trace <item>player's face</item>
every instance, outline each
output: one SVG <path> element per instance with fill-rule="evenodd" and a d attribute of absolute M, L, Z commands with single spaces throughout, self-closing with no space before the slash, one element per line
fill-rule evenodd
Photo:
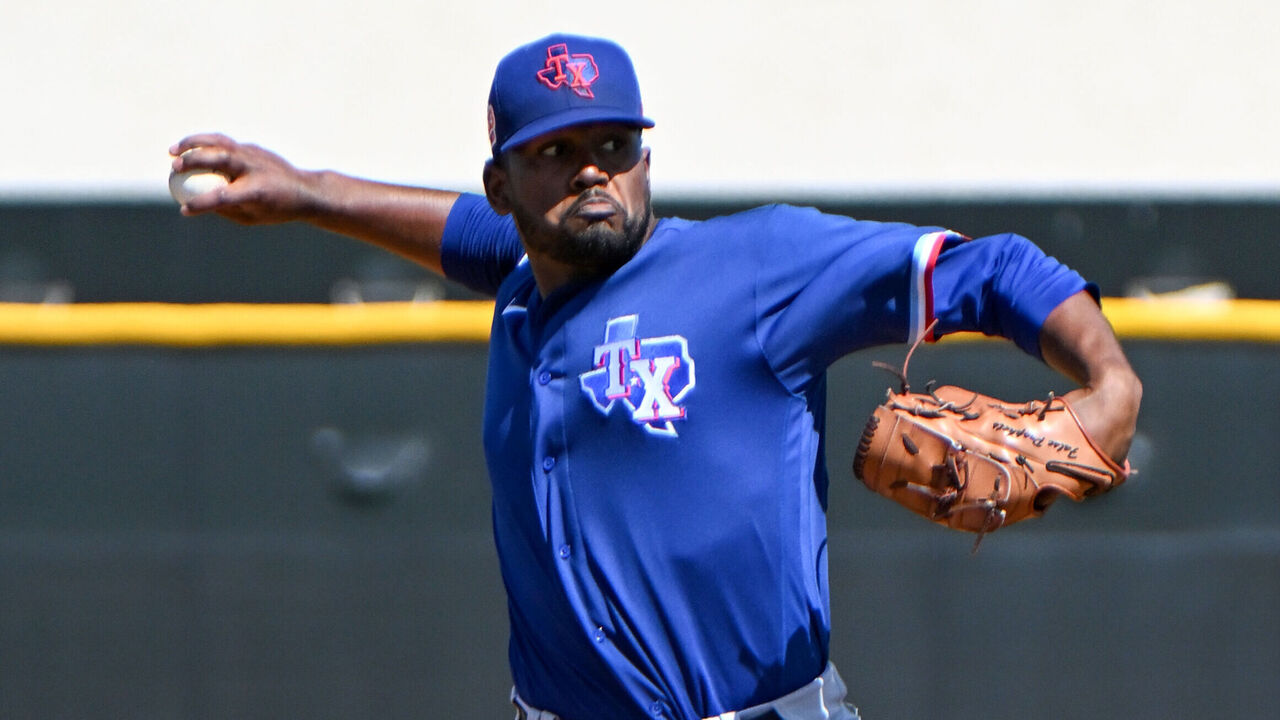
<path fill-rule="evenodd" d="M 532 259 L 541 256 L 577 270 L 580 275 L 597 276 L 611 273 L 631 258 L 648 237 L 652 224 L 648 170 L 648 150 L 642 147 L 640 130 L 624 125 L 600 124 L 568 128 L 544 135 L 508 151 L 497 171 L 502 176 L 497 187 L 511 212 Z M 496 188 L 489 187 L 491 199 Z"/>

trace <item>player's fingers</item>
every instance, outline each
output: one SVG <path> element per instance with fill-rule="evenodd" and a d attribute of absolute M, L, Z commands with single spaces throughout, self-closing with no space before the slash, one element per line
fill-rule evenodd
<path fill-rule="evenodd" d="M 248 225 L 278 222 L 294 218 L 290 202 L 282 194 L 281 190 L 268 183 L 261 183 L 251 176 L 244 176 L 226 185 L 209 191 L 190 199 L 182 208 L 183 215 L 196 215 L 212 212 L 237 222 Z"/>
<path fill-rule="evenodd" d="M 189 199 L 180 207 L 183 215 L 197 215 L 213 212 L 243 224 L 255 224 L 288 221 L 297 218 L 305 175 L 279 156 L 254 144 L 236 142 L 219 134 L 201 134 L 186 138 L 172 148 L 180 153 L 171 163 L 172 172 L 211 171 L 227 177 L 229 183 Z"/>
<path fill-rule="evenodd" d="M 173 172 L 181 172 L 189 170 L 215 170 L 230 175 L 232 168 L 230 149 L 215 145 L 199 145 L 186 149 L 171 161 L 171 168 Z"/>
<path fill-rule="evenodd" d="M 225 188 L 218 188 L 193 197 L 181 206 L 182 215 L 197 215 L 217 210 L 225 204 Z"/>
<path fill-rule="evenodd" d="M 192 148 L 208 146 L 219 147 L 232 147 L 236 144 L 234 140 L 221 133 L 198 133 L 184 137 L 169 148 L 170 155 L 178 156 Z"/>

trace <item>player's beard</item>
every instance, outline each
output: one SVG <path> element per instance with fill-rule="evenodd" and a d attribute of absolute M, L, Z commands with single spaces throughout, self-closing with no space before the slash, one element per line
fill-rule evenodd
<path fill-rule="evenodd" d="M 529 248 L 551 259 L 578 269 L 583 277 L 602 277 L 611 274 L 631 259 L 638 251 L 648 237 L 652 215 L 650 194 L 646 191 L 641 212 L 627 215 L 620 205 L 605 193 L 599 190 L 588 192 L 576 199 L 550 234 L 539 235 L 534 229 L 545 220 L 518 204 L 513 207 L 513 220 Z M 583 229 L 575 230 L 569 227 L 569 221 L 584 203 L 606 199 L 624 216 L 621 231 L 614 229 L 604 222 L 593 223 Z"/>

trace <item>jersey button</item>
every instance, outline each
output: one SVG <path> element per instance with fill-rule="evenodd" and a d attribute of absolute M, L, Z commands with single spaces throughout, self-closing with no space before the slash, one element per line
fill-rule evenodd
<path fill-rule="evenodd" d="M 554 457 L 549 456 L 544 458 L 542 464 L 543 470 L 549 472 L 556 466 L 556 461 Z"/>
<path fill-rule="evenodd" d="M 663 704 L 659 701 L 654 701 L 650 706 L 650 710 L 651 714 L 655 717 L 662 717 L 664 714 L 664 709 Z"/>
<path fill-rule="evenodd" d="M 569 544 L 564 544 L 559 547 L 558 552 L 560 558 L 564 559 L 568 559 L 571 555 L 571 548 Z"/>
<path fill-rule="evenodd" d="M 552 379 L 552 376 L 550 372 L 545 370 L 540 373 L 538 377 L 538 381 L 541 385 L 545 385 L 549 384 Z"/>
<path fill-rule="evenodd" d="M 600 643 L 604 642 L 606 638 L 606 633 L 603 627 L 596 627 L 594 634 L 594 638 L 595 642 Z"/>

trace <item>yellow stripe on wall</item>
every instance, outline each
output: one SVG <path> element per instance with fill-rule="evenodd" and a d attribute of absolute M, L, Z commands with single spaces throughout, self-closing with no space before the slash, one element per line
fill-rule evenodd
<path fill-rule="evenodd" d="M 1280 301 L 1246 299 L 1220 300 L 1103 298 L 1102 310 L 1121 338 L 1193 341 L 1223 341 L 1280 342 Z"/>
<path fill-rule="evenodd" d="M 245 345 L 329 345 L 348 346 L 387 343 L 487 342 L 493 305 L 484 301 L 443 301 L 431 303 L 379 303 L 344 305 L 310 304 L 196 304 L 128 303 L 45 305 L 0 303 L 0 344 L 46 346 L 109 345 L 152 345 L 186 347 Z M 1207 341 L 1280 342 L 1280 300 L 1191 300 L 1104 298 L 1102 309 L 1121 338 L 1179 341 Z"/>
<path fill-rule="evenodd" d="M 415 342 L 485 342 L 488 338 L 493 305 L 487 302 L 447 301 L 430 303 L 314 304 L 190 304 L 134 303 L 34 305 L 0 303 L 0 343 L 32 345 L 75 345 L 130 344 L 194 347 L 232 345 L 352 345 Z"/>

